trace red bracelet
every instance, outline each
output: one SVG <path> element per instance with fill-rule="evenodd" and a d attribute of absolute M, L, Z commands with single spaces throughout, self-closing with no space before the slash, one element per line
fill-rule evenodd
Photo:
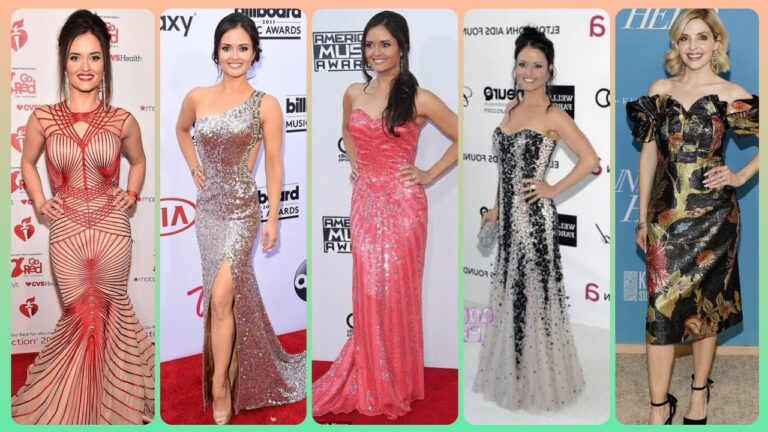
<path fill-rule="evenodd" d="M 134 200 L 134 204 L 138 203 L 139 199 L 139 196 L 137 192 L 131 190 L 127 190 L 126 193 L 128 196 L 133 198 Z"/>

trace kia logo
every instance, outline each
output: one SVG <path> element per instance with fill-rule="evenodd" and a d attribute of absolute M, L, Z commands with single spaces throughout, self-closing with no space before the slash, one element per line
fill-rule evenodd
<path fill-rule="evenodd" d="M 195 204 L 188 200 L 181 198 L 161 198 L 161 236 L 168 236 L 180 233 L 194 225 L 195 217 Z"/>

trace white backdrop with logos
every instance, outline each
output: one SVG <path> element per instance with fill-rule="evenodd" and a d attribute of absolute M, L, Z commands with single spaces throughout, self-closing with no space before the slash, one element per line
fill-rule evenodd
<path fill-rule="evenodd" d="M 333 360 L 337 356 L 353 325 L 351 283 L 352 261 L 349 251 L 348 220 L 352 187 L 349 180 L 350 169 L 341 143 L 342 97 L 350 83 L 362 82 L 360 42 L 364 25 L 378 10 L 367 9 L 347 10 L 325 9 L 317 12 L 313 17 L 312 132 L 312 275 L 313 359 L 318 360 Z M 429 217 L 423 287 L 423 320 L 425 365 L 435 367 L 457 368 L 458 301 L 457 296 L 458 170 L 454 168 L 426 189 L 429 205 Z M 457 18 L 454 12 L 446 9 L 398 10 L 408 20 L 411 42 L 410 65 L 421 86 L 435 93 L 455 112 L 458 108 L 458 65 Z M 429 123 L 421 131 L 416 165 L 424 169 L 432 165 L 443 153 L 451 142 Z"/>
<path fill-rule="evenodd" d="M 306 18 L 299 9 L 172 9 L 164 12 L 161 18 L 161 161 L 161 260 L 160 303 L 162 331 L 161 360 L 168 360 L 200 353 L 202 345 L 202 275 L 194 222 L 194 213 L 197 191 L 178 146 L 175 134 L 175 126 L 182 100 L 188 91 L 197 86 L 210 86 L 218 81 L 218 71 L 211 59 L 214 30 L 221 17 L 238 10 L 255 20 L 261 39 L 262 56 L 249 73 L 251 85 L 276 97 L 282 108 L 285 125 L 283 148 L 284 172 L 280 212 L 279 243 L 275 251 L 265 254 L 259 246 L 254 247 L 253 263 L 262 298 L 276 332 L 281 334 L 306 328 L 306 222 L 305 215 L 306 169 Z M 264 219 L 268 210 L 262 151 L 254 169 Z"/>
<path fill-rule="evenodd" d="M 61 304 L 50 267 L 47 222 L 37 217 L 20 176 L 20 158 L 24 143 L 25 125 L 36 106 L 58 103 L 57 40 L 59 31 L 73 9 L 20 9 L 15 12 L 11 20 L 11 150 L 11 226 L 9 232 L 11 240 L 11 353 L 38 352 L 46 344 L 61 313 Z M 155 112 L 155 44 L 154 33 L 145 31 L 153 26 L 154 17 L 149 11 L 134 9 L 93 9 L 109 25 L 114 84 L 112 104 L 132 112 L 141 129 L 146 161 L 146 176 L 139 204 L 129 213 L 132 229 L 133 251 L 128 283 L 128 291 L 138 317 L 150 337 L 154 337 L 154 270 Z M 51 196 L 44 154 L 37 164 L 46 198 Z M 125 188 L 129 166 L 124 157 L 121 162 L 120 185 Z"/>
<path fill-rule="evenodd" d="M 541 29 L 554 42 L 556 75 L 553 81 L 553 102 L 572 114 L 578 126 L 590 141 L 601 159 L 600 167 L 584 180 L 555 200 L 560 219 L 561 250 L 565 283 L 570 306 L 570 317 L 573 322 L 603 328 L 609 327 L 610 221 L 610 205 L 608 165 L 610 160 L 610 111 L 609 107 L 610 67 L 609 15 L 599 10 L 514 10 L 472 10 L 465 17 L 464 27 L 465 59 L 464 63 L 463 182 L 463 204 L 464 284 L 465 300 L 474 304 L 487 305 L 496 251 L 481 250 L 477 238 L 482 207 L 493 207 L 497 186 L 498 174 L 495 156 L 492 151 L 491 137 L 494 129 L 502 121 L 505 106 L 512 96 L 515 40 L 523 26 L 532 25 Z M 566 175 L 574 165 L 575 157 L 561 141 L 554 152 L 546 179 L 552 185 Z M 465 338 L 473 338 L 473 330 L 467 327 Z"/>

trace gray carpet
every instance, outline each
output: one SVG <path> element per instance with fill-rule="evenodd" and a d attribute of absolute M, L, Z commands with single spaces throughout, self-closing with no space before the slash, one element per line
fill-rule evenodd
<path fill-rule="evenodd" d="M 711 388 L 711 398 L 708 414 L 708 424 L 751 424 L 758 418 L 758 356 L 730 355 L 717 355 L 710 378 L 715 382 Z M 616 354 L 615 410 L 618 421 L 627 424 L 646 424 L 649 412 L 649 402 L 645 354 Z M 681 424 L 687 409 L 691 393 L 690 386 L 690 378 L 692 370 L 692 357 L 688 355 L 676 357 L 670 391 L 678 400 L 678 411 L 672 423 Z"/>

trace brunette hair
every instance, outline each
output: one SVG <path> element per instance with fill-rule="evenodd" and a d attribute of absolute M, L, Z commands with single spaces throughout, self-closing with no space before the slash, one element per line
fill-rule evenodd
<path fill-rule="evenodd" d="M 101 17 L 90 11 L 82 9 L 76 11 L 69 16 L 61 29 L 58 39 L 59 94 L 60 99 L 65 100 L 68 90 L 67 86 L 66 71 L 69 51 L 74 40 L 81 35 L 89 33 L 95 36 L 99 42 L 102 52 L 104 64 L 102 102 L 106 108 L 111 101 L 113 82 L 110 49 L 110 35 L 108 27 Z"/>
<path fill-rule="evenodd" d="M 529 47 L 539 50 L 543 53 L 547 61 L 547 66 L 549 74 L 545 88 L 545 92 L 549 100 L 549 104 L 547 110 L 552 106 L 550 84 L 555 75 L 554 60 L 555 55 L 554 46 L 552 42 L 543 32 L 532 26 L 525 26 L 515 41 L 515 49 L 514 53 L 515 65 L 516 68 L 518 55 L 524 48 Z M 519 93 L 517 87 L 517 79 L 513 78 L 515 99 L 519 97 Z M 510 112 L 516 108 L 517 104 L 510 109 Z"/>
<path fill-rule="evenodd" d="M 408 56 L 410 48 L 409 31 L 406 19 L 401 15 L 392 11 L 383 11 L 374 15 L 365 26 L 361 43 L 361 50 L 365 64 L 365 51 L 366 37 L 369 31 L 374 27 L 381 25 L 393 36 L 401 52 L 400 63 L 400 72 L 393 82 L 389 94 L 387 104 L 382 114 L 382 121 L 386 123 L 386 130 L 394 136 L 398 136 L 395 128 L 404 124 L 408 121 L 414 119 L 416 115 L 416 105 L 415 100 L 418 87 L 418 82 L 415 76 L 409 71 L 409 60 Z M 373 78 L 364 67 L 363 74 L 367 86 Z"/>
<path fill-rule="evenodd" d="M 253 20 L 244 14 L 239 12 L 233 12 L 221 19 L 217 25 L 214 34 L 214 42 L 212 58 L 215 64 L 219 64 L 218 50 L 223 36 L 227 31 L 240 27 L 247 33 L 251 41 L 255 55 L 251 63 L 251 66 L 260 59 L 261 48 L 260 47 L 260 39 L 257 28 Z"/>

